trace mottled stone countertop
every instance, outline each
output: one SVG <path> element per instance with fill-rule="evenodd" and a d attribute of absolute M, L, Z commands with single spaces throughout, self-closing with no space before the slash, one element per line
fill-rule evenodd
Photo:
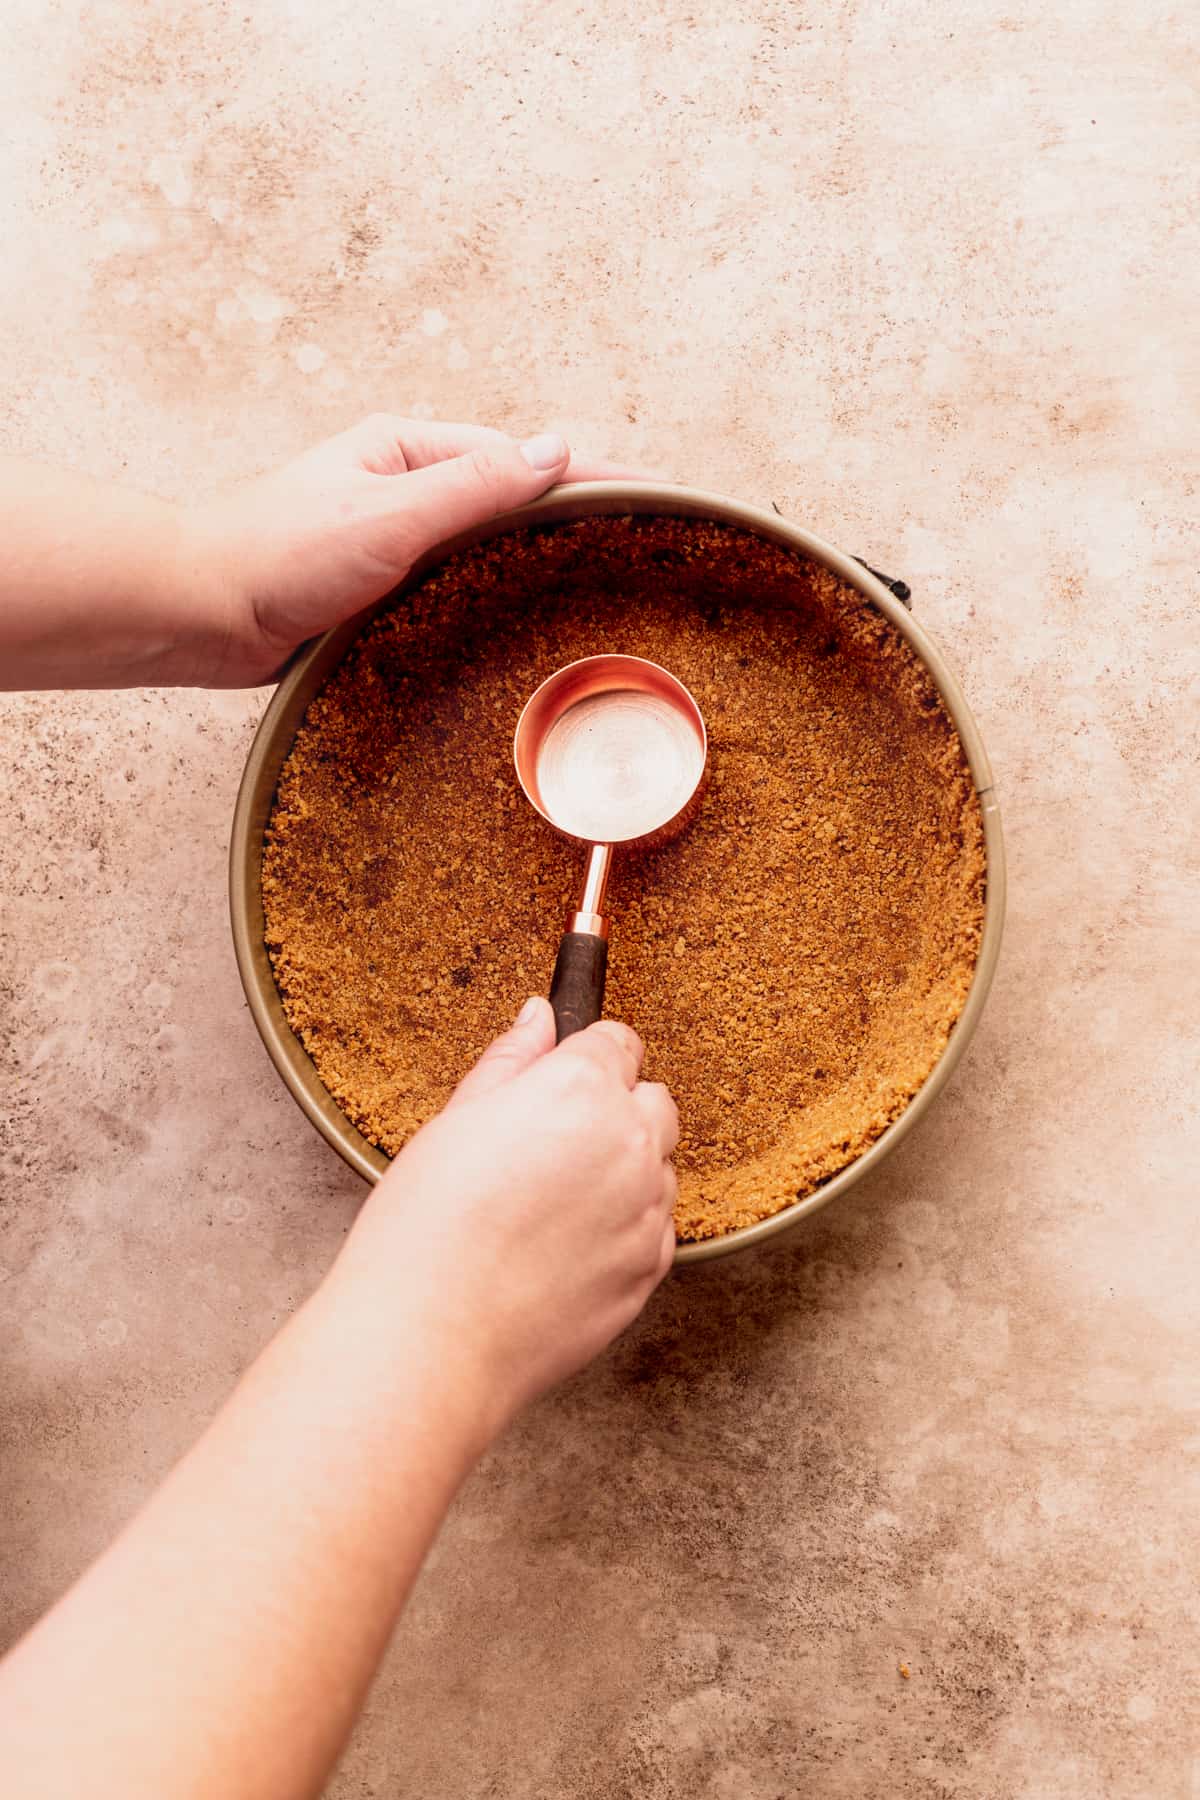
<path fill-rule="evenodd" d="M 677 1276 L 602 1363 L 530 1412 L 489 1457 L 458 1502 L 331 1794 L 350 1797 L 951 1797 L 1196 1800 L 1200 1793 L 1200 1321 L 1197 1303 L 1196 565 L 1195 118 L 1196 30 L 1185 9 L 1069 5 L 667 4 L 256 5 L 120 0 L 86 10 L 15 0 L 1 26 L 1 445 L 177 495 L 258 469 L 375 407 L 565 431 L 574 442 L 780 508 L 912 584 L 919 614 L 961 673 L 995 763 L 1012 866 L 1006 951 L 982 1030 L 931 1118 L 853 1195 L 777 1246 Z M 197 1431 L 266 1336 L 327 1265 L 362 1196 L 275 1080 L 240 997 L 225 918 L 224 855 L 237 777 L 264 695 L 150 692 L 1 701 L 0 1586 L 6 1635 L 26 1624 L 101 1545 Z"/>

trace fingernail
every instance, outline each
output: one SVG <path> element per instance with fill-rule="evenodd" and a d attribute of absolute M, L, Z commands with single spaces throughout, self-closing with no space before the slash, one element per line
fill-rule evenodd
<path fill-rule="evenodd" d="M 515 1021 L 518 1026 L 531 1022 L 539 1010 L 539 1001 L 537 997 L 532 997 L 526 1001 Z"/>
<path fill-rule="evenodd" d="M 535 470 L 544 472 L 555 467 L 567 458 L 567 446 L 561 436 L 550 432 L 529 439 L 520 445 L 521 454 L 527 463 Z"/>

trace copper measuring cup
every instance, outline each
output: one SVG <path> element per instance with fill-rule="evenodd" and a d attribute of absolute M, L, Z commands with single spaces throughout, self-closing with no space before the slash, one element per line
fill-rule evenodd
<path fill-rule="evenodd" d="M 601 1017 L 606 980 L 609 927 L 603 909 L 614 846 L 664 843 L 691 822 L 702 792 L 707 760 L 707 735 L 700 708 L 685 686 L 658 664 L 632 656 L 605 654 L 582 659 L 557 671 L 539 686 L 522 711 L 514 737 L 514 764 L 523 792 L 539 814 L 562 835 L 590 847 L 578 907 L 570 913 L 557 956 L 550 994 L 559 1041 Z"/>

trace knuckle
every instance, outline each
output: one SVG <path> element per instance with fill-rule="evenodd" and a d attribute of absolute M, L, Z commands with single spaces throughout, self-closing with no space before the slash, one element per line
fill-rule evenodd
<path fill-rule="evenodd" d="M 659 1082 L 638 1084 L 637 1094 L 640 1108 L 656 1133 L 660 1148 L 671 1153 L 679 1140 L 679 1117 L 677 1105 L 666 1086 Z"/>
<path fill-rule="evenodd" d="M 574 1055 L 557 1060 L 554 1073 L 558 1093 L 566 1100 L 575 1100 L 591 1104 L 608 1085 L 602 1068 L 590 1058 Z"/>
<path fill-rule="evenodd" d="M 407 421 L 400 416 L 377 409 L 365 416 L 359 429 L 373 440 L 394 442 L 401 436 Z"/>
<path fill-rule="evenodd" d="M 636 1117 L 629 1130 L 628 1143 L 630 1149 L 639 1162 L 648 1162 L 652 1159 L 657 1159 L 658 1153 L 657 1146 L 648 1125 Z"/>
<path fill-rule="evenodd" d="M 608 1084 L 608 1073 L 603 1064 L 591 1057 L 582 1056 L 572 1059 L 575 1079 L 589 1091 L 595 1091 Z"/>
<path fill-rule="evenodd" d="M 401 472 L 408 466 L 402 446 L 408 421 L 383 411 L 375 411 L 366 415 L 354 429 L 353 435 L 365 468 L 371 473 L 386 474 Z"/>
<path fill-rule="evenodd" d="M 648 1104 L 655 1115 L 669 1122 L 675 1122 L 678 1117 L 678 1110 L 674 1099 L 667 1087 L 660 1082 L 644 1084 Z"/>
<path fill-rule="evenodd" d="M 586 1036 L 591 1036 L 594 1040 L 611 1042 L 623 1054 L 640 1055 L 642 1047 L 640 1037 L 627 1025 L 617 1020 L 601 1020 L 588 1027 Z"/>
<path fill-rule="evenodd" d="M 467 463 L 470 479 L 484 497 L 494 500 L 500 496 L 505 486 L 506 474 L 503 462 L 493 450 L 480 448 L 469 452 Z"/>

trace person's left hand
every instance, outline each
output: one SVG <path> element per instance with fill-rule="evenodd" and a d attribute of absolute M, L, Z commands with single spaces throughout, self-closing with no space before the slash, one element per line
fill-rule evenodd
<path fill-rule="evenodd" d="M 456 533 L 538 496 L 557 482 L 612 478 L 637 473 L 610 463 L 580 462 L 558 435 L 544 434 L 521 444 L 499 431 L 479 426 L 417 420 L 379 413 L 302 454 L 290 463 L 219 500 L 193 509 L 188 518 L 196 560 L 215 572 L 220 612 L 227 621 L 227 646 L 211 685 L 236 686 L 272 681 L 297 645 L 356 613 L 397 586 L 420 555 Z"/>

